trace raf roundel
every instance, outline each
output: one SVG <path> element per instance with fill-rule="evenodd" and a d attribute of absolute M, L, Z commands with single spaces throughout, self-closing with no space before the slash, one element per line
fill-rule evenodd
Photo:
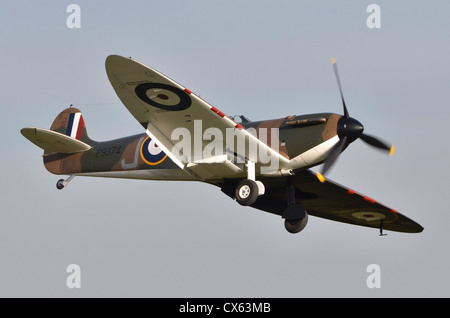
<path fill-rule="evenodd" d="M 187 92 L 170 85 L 159 83 L 144 83 L 136 86 L 135 91 L 136 95 L 144 102 L 154 107 L 169 111 L 181 111 L 186 109 L 190 107 L 192 102 Z"/>
<path fill-rule="evenodd" d="M 144 162 L 150 165 L 157 165 L 164 161 L 167 157 L 167 156 L 157 144 L 149 137 L 147 137 L 142 143 L 140 149 L 140 155 Z"/>

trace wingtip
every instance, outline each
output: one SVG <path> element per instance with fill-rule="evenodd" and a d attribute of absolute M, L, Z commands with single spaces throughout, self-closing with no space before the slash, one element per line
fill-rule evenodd
<path fill-rule="evenodd" d="M 122 63 L 125 61 L 130 60 L 134 60 L 129 57 L 125 57 L 117 54 L 112 54 L 106 57 L 105 62 L 106 67 L 112 66 L 118 63 Z"/>

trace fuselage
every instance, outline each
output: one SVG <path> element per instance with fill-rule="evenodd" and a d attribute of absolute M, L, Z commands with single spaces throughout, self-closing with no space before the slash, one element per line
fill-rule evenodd
<path fill-rule="evenodd" d="M 93 147 L 89 151 L 73 154 L 44 154 L 44 162 L 47 169 L 52 173 L 57 174 L 156 180 L 198 180 L 172 161 L 147 134 L 144 133 L 108 141 L 98 142 L 88 139 L 88 143 Z M 266 162 L 270 159 L 274 160 L 275 156 L 264 158 L 260 152 L 258 156 L 260 162 L 258 167 L 271 164 L 275 167 L 269 174 L 279 174 L 287 171 L 307 169 L 323 162 L 329 152 L 339 140 L 337 133 L 337 125 L 341 115 L 329 113 L 321 113 L 298 116 L 291 116 L 277 119 L 242 123 L 243 128 L 250 132 L 277 154 L 277 161 L 275 166 L 273 162 Z M 226 136 L 221 136 L 221 140 L 216 136 L 210 137 L 205 130 L 196 135 L 203 138 L 202 143 L 204 149 L 210 148 L 213 143 L 217 151 L 220 147 L 216 145 L 219 141 L 223 142 L 222 149 L 229 159 L 239 166 L 239 159 L 238 150 L 244 147 L 253 148 L 247 139 L 242 146 L 238 142 L 234 141 L 232 150 L 227 143 Z M 237 172 L 235 177 L 246 174 Z M 246 150 L 245 154 L 249 155 L 249 150 Z M 261 175 L 261 169 L 256 174 Z"/>

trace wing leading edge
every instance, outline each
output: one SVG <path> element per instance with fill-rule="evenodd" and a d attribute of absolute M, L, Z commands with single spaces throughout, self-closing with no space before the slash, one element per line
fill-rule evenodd
<path fill-rule="evenodd" d="M 281 215 L 287 206 L 286 201 L 286 186 L 289 181 L 294 183 L 296 203 L 301 204 L 310 215 L 340 222 L 368 227 L 377 228 L 381 227 L 386 230 L 409 233 L 418 233 L 422 232 L 424 228 L 419 224 L 394 210 L 387 207 L 368 197 L 358 193 L 351 189 L 342 186 L 329 180 L 323 183 L 318 180 L 313 172 L 306 170 L 301 172 L 297 172 L 290 181 L 288 178 L 268 178 L 261 180 L 264 184 L 266 188 L 266 194 L 258 198 L 253 207 L 262 210 L 276 214 Z"/>

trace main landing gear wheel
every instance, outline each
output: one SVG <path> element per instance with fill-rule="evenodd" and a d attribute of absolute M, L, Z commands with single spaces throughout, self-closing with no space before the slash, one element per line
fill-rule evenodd
<path fill-rule="evenodd" d="M 308 222 L 308 214 L 305 214 L 305 216 L 303 219 L 289 220 L 286 219 L 285 222 L 285 229 L 290 233 L 294 234 L 298 233 L 303 230 L 306 226 Z"/>
<path fill-rule="evenodd" d="M 259 195 L 259 191 L 257 183 L 255 181 L 248 179 L 241 181 L 238 185 L 236 189 L 236 199 L 238 203 L 244 206 L 248 206 L 254 204 L 257 199 Z"/>

